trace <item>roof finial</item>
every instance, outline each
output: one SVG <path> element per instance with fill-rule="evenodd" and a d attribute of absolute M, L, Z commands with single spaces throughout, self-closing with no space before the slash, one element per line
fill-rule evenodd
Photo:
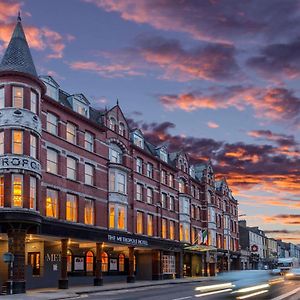
<path fill-rule="evenodd" d="M 21 22 L 21 12 L 19 10 L 18 15 L 17 21 L 20 22 Z"/>
<path fill-rule="evenodd" d="M 119 106 L 119 99 L 117 97 L 117 106 Z"/>

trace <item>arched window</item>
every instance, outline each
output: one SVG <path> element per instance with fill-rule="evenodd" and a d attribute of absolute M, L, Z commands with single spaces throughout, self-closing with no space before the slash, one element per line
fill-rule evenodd
<path fill-rule="evenodd" d="M 108 272 L 108 255 L 105 251 L 104 253 L 103 251 L 101 259 L 102 263 L 102 272 Z"/>
<path fill-rule="evenodd" d="M 116 120 L 112 117 L 110 117 L 109 122 L 109 128 L 114 131 L 115 131 L 116 127 Z"/>
<path fill-rule="evenodd" d="M 119 272 L 124 272 L 125 268 L 125 256 L 124 254 L 120 254 L 119 257 Z"/>
<path fill-rule="evenodd" d="M 110 162 L 116 163 L 120 163 L 121 165 L 122 161 L 123 152 L 122 150 L 117 144 L 113 143 L 111 143 L 109 147 L 109 156 Z"/>
<path fill-rule="evenodd" d="M 125 136 L 125 125 L 123 123 L 119 123 L 119 133 L 121 136 Z"/>
<path fill-rule="evenodd" d="M 67 252 L 67 272 L 72 272 L 72 254 L 71 250 L 68 249 Z"/>
<path fill-rule="evenodd" d="M 93 272 L 94 268 L 94 253 L 92 251 L 88 251 L 86 254 L 86 272 Z"/>

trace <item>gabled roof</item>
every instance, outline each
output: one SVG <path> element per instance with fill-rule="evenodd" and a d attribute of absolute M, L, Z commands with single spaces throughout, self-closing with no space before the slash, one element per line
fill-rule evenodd
<path fill-rule="evenodd" d="M 54 86 L 57 88 L 61 87 L 60 86 L 56 80 L 50 75 L 42 75 L 38 77 L 41 79 L 41 80 Z"/>
<path fill-rule="evenodd" d="M 75 93 L 77 94 L 73 94 L 68 97 L 69 98 L 73 98 L 78 100 L 83 103 L 87 105 L 90 105 L 90 103 L 86 97 L 85 98 L 84 94 L 80 93 Z"/>
<path fill-rule="evenodd" d="M 29 74 L 35 77 L 38 77 L 34 63 L 31 54 L 26 38 L 22 25 L 20 15 L 19 17 L 10 41 L 0 64 L 0 71 L 15 71 L 24 73 Z"/>

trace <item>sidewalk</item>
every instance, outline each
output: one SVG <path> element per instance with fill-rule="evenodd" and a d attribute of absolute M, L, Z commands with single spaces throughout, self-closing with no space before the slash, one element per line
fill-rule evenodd
<path fill-rule="evenodd" d="M 25 300 L 34 299 L 46 299 L 50 300 L 59 299 L 64 299 L 80 297 L 80 295 L 85 294 L 92 293 L 109 291 L 114 290 L 131 289 L 145 287 L 162 285 L 175 284 L 181 284 L 193 282 L 203 282 L 211 279 L 214 277 L 192 277 L 194 278 L 173 279 L 169 280 L 149 281 L 138 281 L 134 283 L 118 283 L 106 284 L 102 286 L 87 286 L 71 287 L 66 290 L 62 290 L 55 288 L 38 289 L 34 290 L 30 290 L 25 294 L 19 294 L 7 296 L 1 296 L 0 300 L 11 299 Z"/>

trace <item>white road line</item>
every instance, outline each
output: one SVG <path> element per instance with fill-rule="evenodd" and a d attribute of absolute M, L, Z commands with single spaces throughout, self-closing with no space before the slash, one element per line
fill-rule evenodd
<path fill-rule="evenodd" d="M 284 294 L 270 300 L 281 300 L 293 295 L 297 293 L 298 292 L 300 292 L 300 288 L 296 288 L 296 289 L 289 292 L 285 294 Z"/>
<path fill-rule="evenodd" d="M 193 297 L 191 296 L 186 296 L 188 297 L 184 297 L 172 299 L 173 300 L 180 300 L 189 299 Z"/>

